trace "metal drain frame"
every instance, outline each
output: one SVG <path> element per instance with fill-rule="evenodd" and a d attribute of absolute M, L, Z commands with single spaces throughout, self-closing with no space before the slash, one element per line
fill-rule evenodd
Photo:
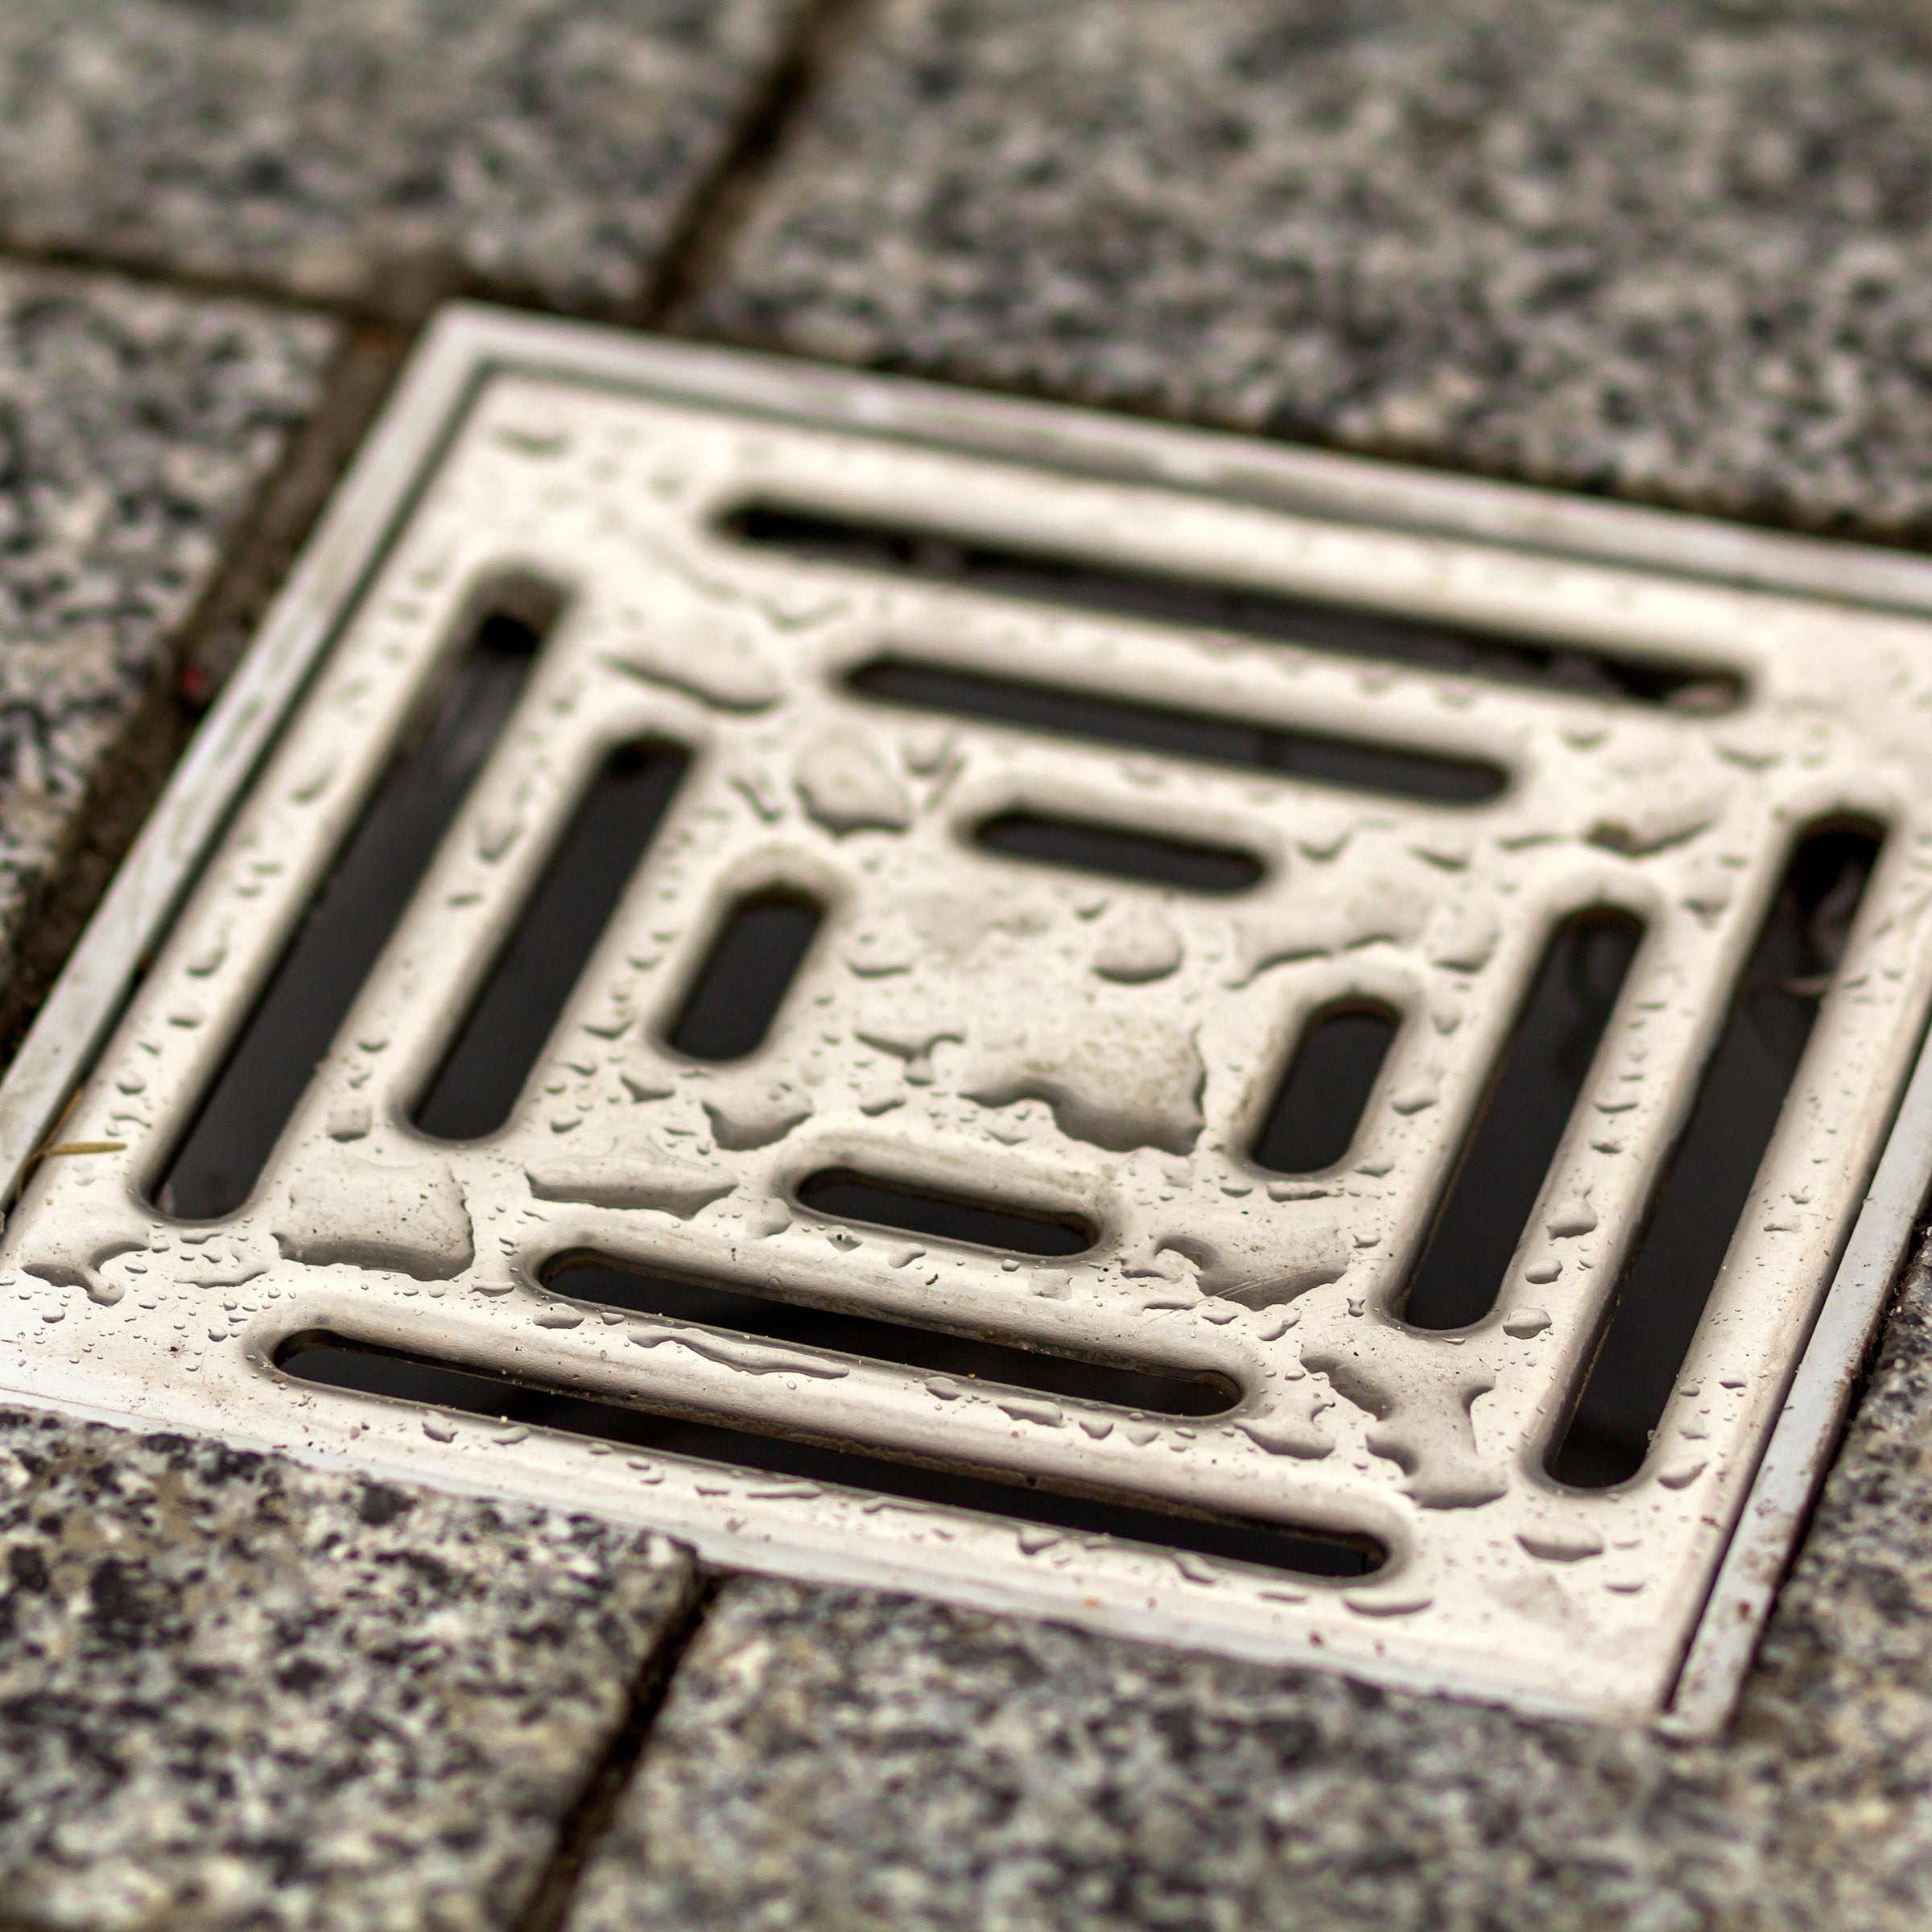
<path fill-rule="evenodd" d="M 597 330 L 462 305 L 443 311 L 229 686 L 199 733 L 0 1088 L 0 1178 L 11 1201 L 128 1001 L 145 960 L 169 926 L 364 583 L 473 397 L 493 375 L 513 373 L 639 391 L 852 431 L 883 441 L 974 452 L 1085 477 L 1145 485 L 1347 522 L 1901 614 L 1932 615 L 1932 567 L 1901 555 L 1185 430 Z M 1404 1659 L 1381 1642 L 1295 1652 L 1185 1614 L 1064 1600 L 1064 1594 L 932 1578 L 829 1537 L 762 1558 L 737 1534 L 709 1542 L 703 1524 L 665 1525 L 729 1565 L 943 1591 L 995 1608 L 1053 1615 L 1133 1635 L 1332 1668 L 1414 1689 L 1443 1690 L 1583 1715 L 1659 1716 L 1674 1729 L 1705 1733 L 1720 1727 L 1735 1698 L 1797 1532 L 1823 1472 L 1932 1173 L 1932 1051 L 1921 1055 L 1664 1711 L 1575 1695 L 1549 1695 Z M 496 1494 L 507 1488 L 427 1443 L 405 1458 L 367 1456 L 368 1465 L 400 1476 Z M 235 1438 L 326 1460 L 259 1411 L 216 1418 Z M 170 1413 L 165 1389 L 146 1408 L 93 1406 L 22 1385 L 16 1396 L 151 1426 Z M 629 1506 L 605 1493 L 593 1505 L 658 1522 L 648 1491 Z M 0 1366 L 0 1385 L 31 1382 L 25 1362 Z"/>

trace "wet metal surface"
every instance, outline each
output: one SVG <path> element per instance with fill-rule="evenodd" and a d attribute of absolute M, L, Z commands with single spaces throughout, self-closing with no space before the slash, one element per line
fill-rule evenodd
<path fill-rule="evenodd" d="M 0 1257 L 0 1372 L 24 1395 L 651 1522 L 725 1563 L 895 1585 L 1230 1650 L 1587 1711 L 1662 1707 L 1905 1088 L 1932 984 L 1927 869 L 1932 627 L 1913 617 L 1672 573 L 1663 518 L 1615 559 L 1627 512 L 1564 555 L 1533 547 L 1534 497 L 1504 543 L 1439 534 L 1509 519 L 1503 494 L 1134 425 L 1108 460 L 1095 419 L 473 316 L 433 342 L 372 471 L 398 507 L 335 561 L 341 628 L 79 1094 L 24 1187 Z M 504 586 L 546 588 L 556 610 L 507 716 L 245 1199 L 220 1220 L 186 1220 L 163 1178 L 438 681 Z M 1827 881 L 1774 993 L 1803 1009 L 1738 1217 L 1639 1467 L 1613 1487 L 1566 1486 L 1547 1474 L 1753 952 L 1816 834 L 1877 852 L 1845 887 Z M 584 964 L 505 1121 L 476 1140 L 434 1136 L 438 1071 L 481 1051 L 477 1025 L 621 747 L 666 746 L 689 762 L 646 801 L 650 832 L 600 936 L 559 934 Z M 959 553 L 1073 559 L 1326 613 L 1312 647 L 1164 609 L 1080 608 L 1009 582 L 746 540 L 747 510 L 770 503 L 835 526 L 947 534 Z M 1620 935 L 1616 959 L 1579 965 L 1561 1104 L 1507 1144 L 1531 1149 L 1427 1323 L 1403 1315 L 1432 1232 L 1495 1129 L 1546 964 L 1579 923 Z M 886 662 L 1323 753 L 1233 760 L 868 691 L 862 673 Z M 1385 1016 L 1331 1167 L 1284 1174 L 1277 1108 L 1306 1031 L 1338 1012 Z M 934 1370 L 931 1337 L 1232 1389 L 1232 1407 L 1191 1414 Z M 809 910 L 787 980 L 736 1030 L 700 988 L 746 907 Z M 963 1507 L 700 1459 L 746 1436 L 935 1473 L 972 1489 Z M 923 1335 L 895 1356 L 732 1327 L 717 1311 L 753 1299 Z M 989 1513 L 999 1486 L 1136 1513 L 1133 1541 Z M 1388 661 L 1402 626 L 1518 643 L 1507 671 Z M 1272 1567 L 1212 1552 L 1244 1525 L 1381 1560 Z M 686 1286 L 687 1314 L 570 1291 L 582 1260 Z M 348 1374 L 303 1377 L 297 1348 L 379 1356 L 426 1377 L 413 1405 Z M 0 1125 L 53 1126 L 58 1094 L 29 1049 Z M 1146 845 L 1221 865 L 1212 882 L 1108 860 Z M 1496 779 L 1427 796 L 1375 775 L 1418 765 Z M 891 1223 L 891 1198 L 923 1203 L 929 1232 Z M 628 1440 L 578 1414 L 636 1414 Z M 506 1421 L 473 1395 L 498 1377 Z"/>

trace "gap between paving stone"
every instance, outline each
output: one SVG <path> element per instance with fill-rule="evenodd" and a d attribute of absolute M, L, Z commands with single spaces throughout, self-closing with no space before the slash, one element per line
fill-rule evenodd
<path fill-rule="evenodd" d="M 515 1932 L 556 1932 L 569 1909 L 588 1865 L 605 1838 L 651 1736 L 683 1659 L 700 1635 L 718 1592 L 721 1579 L 698 1572 L 676 1621 L 667 1622 L 649 1653 L 630 1696 L 629 1712 L 560 1826 L 555 1852 L 517 1923 Z"/>
<path fill-rule="evenodd" d="M 708 285 L 720 274 L 733 242 L 755 209 L 758 198 L 796 129 L 807 122 L 813 107 L 849 52 L 859 44 L 876 11 L 876 0 L 803 0 L 793 30 L 761 90 L 753 97 L 718 164 L 688 199 L 657 259 L 647 289 L 632 319 L 640 325 L 683 332 Z"/>
<path fill-rule="evenodd" d="M 161 665 L 116 740 L 105 749 L 72 813 L 69 844 L 53 857 L 18 922 L 7 972 L 0 985 L 0 1065 L 9 1060 L 185 749 L 198 720 L 230 672 L 383 399 L 401 362 L 402 344 L 390 331 L 360 324 L 347 332 L 324 375 L 313 411 L 291 434 L 279 464 L 263 480 L 192 610 L 160 646 Z"/>
<path fill-rule="evenodd" d="M 200 1439 L 147 1435 L 9 1408 L 0 1418 L 0 1899 L 17 1919 L 76 1932 L 504 1932 L 520 1922 L 586 1782 L 624 1725 L 651 1649 L 686 1616 L 695 1581 L 687 1558 L 665 1539 L 581 1517 L 394 1486 Z"/>
<path fill-rule="evenodd" d="M 107 276 L 16 270 L 0 263 L 0 389 L 6 396 L 10 460 L 3 494 L 9 532 L 6 568 L 0 574 L 0 712 L 5 720 L 0 787 L 0 956 L 10 956 L 26 919 L 52 904 L 64 861 L 98 837 L 114 796 L 115 752 L 136 724 L 135 742 L 155 764 L 155 739 L 167 737 L 165 674 L 177 638 L 219 572 L 222 548 L 283 462 L 290 439 L 314 411 L 341 333 L 328 319 L 239 303 L 200 302 Z"/>
<path fill-rule="evenodd" d="M 429 0 L 252 0 L 246 6 L 187 6 L 160 0 L 15 0 L 0 14 L 0 244 L 80 260 L 117 261 L 414 322 L 447 295 L 481 291 L 579 314 L 625 314 L 633 307 L 686 203 L 716 165 L 745 108 L 783 51 L 804 0 L 495 0 L 486 7 Z"/>

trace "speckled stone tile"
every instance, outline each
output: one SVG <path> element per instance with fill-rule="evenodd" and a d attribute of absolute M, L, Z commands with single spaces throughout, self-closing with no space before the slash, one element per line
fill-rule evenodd
<path fill-rule="evenodd" d="M 812 353 L 1267 430 L 1286 436 L 1777 520 L 1923 536 L 1932 529 L 1932 16 L 1908 0 L 876 0 L 876 20 L 793 139 L 700 317 L 712 329 Z"/>
<path fill-rule="evenodd" d="M 401 1489 L 175 1437 L 147 1437 L 4 1410 L 0 1434 L 0 1921 L 84 1932 L 268 1932 L 325 1926 L 348 1932 L 455 1932 L 515 1926 L 574 1803 L 626 1714 L 642 1665 L 690 1589 L 689 1567 L 670 1544 L 578 1518 Z"/>
<path fill-rule="evenodd" d="M 778 56 L 796 0 L 11 0 L 0 12 L 0 239 L 413 312 L 444 290 L 465 286 L 529 292 L 565 308 L 611 305 L 634 296 L 691 191 L 714 164 Z"/>
<path fill-rule="evenodd" d="M 213 578 L 221 551 L 282 456 L 292 431 L 316 404 L 340 328 L 326 320 L 237 303 L 184 298 L 109 278 L 0 270 L 0 975 L 39 881 L 76 834 L 76 815 L 134 710 L 166 667 L 169 642 Z"/>
<path fill-rule="evenodd" d="M 687 1657 L 612 1835 L 580 1892 L 567 1932 L 923 1932 L 930 1927 L 990 1932 L 1514 1932 L 1919 1931 L 1932 1918 L 1932 1276 L 1922 1267 L 1892 1325 L 1885 1352 L 1728 1741 L 1690 1746 L 1643 1731 L 1532 1722 L 1472 1704 L 1374 1691 L 1336 1678 L 1266 1670 L 891 1597 L 759 1581 L 731 1585 Z"/>

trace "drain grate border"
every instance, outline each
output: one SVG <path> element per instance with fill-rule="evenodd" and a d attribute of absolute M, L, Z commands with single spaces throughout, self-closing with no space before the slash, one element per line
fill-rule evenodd
<path fill-rule="evenodd" d="M 634 336 L 461 303 L 441 312 L 234 677 L 199 732 L 0 1086 L 0 1193 L 10 1203 L 127 1003 L 146 960 L 171 922 L 362 587 L 376 571 L 473 396 L 495 375 L 508 372 L 666 396 L 927 447 L 970 452 L 1088 478 L 1141 483 L 1347 523 L 1480 543 L 1542 556 L 1618 565 L 1885 613 L 1932 616 L 1932 564 L 1866 547 L 1764 532 L 1706 520 L 919 383 Z M 1548 1698 L 1392 1656 L 1352 1652 L 1333 1667 L 1405 1687 L 1454 1691 L 1577 1715 L 1650 1716 L 1677 1732 L 1708 1735 L 1726 1720 L 1836 1440 L 1932 1178 L 1932 1048 L 1922 1048 L 1860 1212 L 1666 1702 L 1653 1711 L 1611 1711 L 1587 1699 Z M 773 1549 L 770 1566 L 799 1576 L 934 1587 L 915 1572 L 854 1564 L 834 1550 Z M 1278 1645 L 1245 1645 L 1237 1633 L 1095 1607 L 1101 1626 L 1284 1661 Z M 427 1457 L 386 1472 L 493 1492 L 492 1486 Z M 303 1451 L 239 1414 L 227 1431 L 238 1439 Z M 1059 1612 L 988 1587 L 987 1607 Z M 93 1410 L 104 1419 L 152 1424 L 155 1417 Z"/>

